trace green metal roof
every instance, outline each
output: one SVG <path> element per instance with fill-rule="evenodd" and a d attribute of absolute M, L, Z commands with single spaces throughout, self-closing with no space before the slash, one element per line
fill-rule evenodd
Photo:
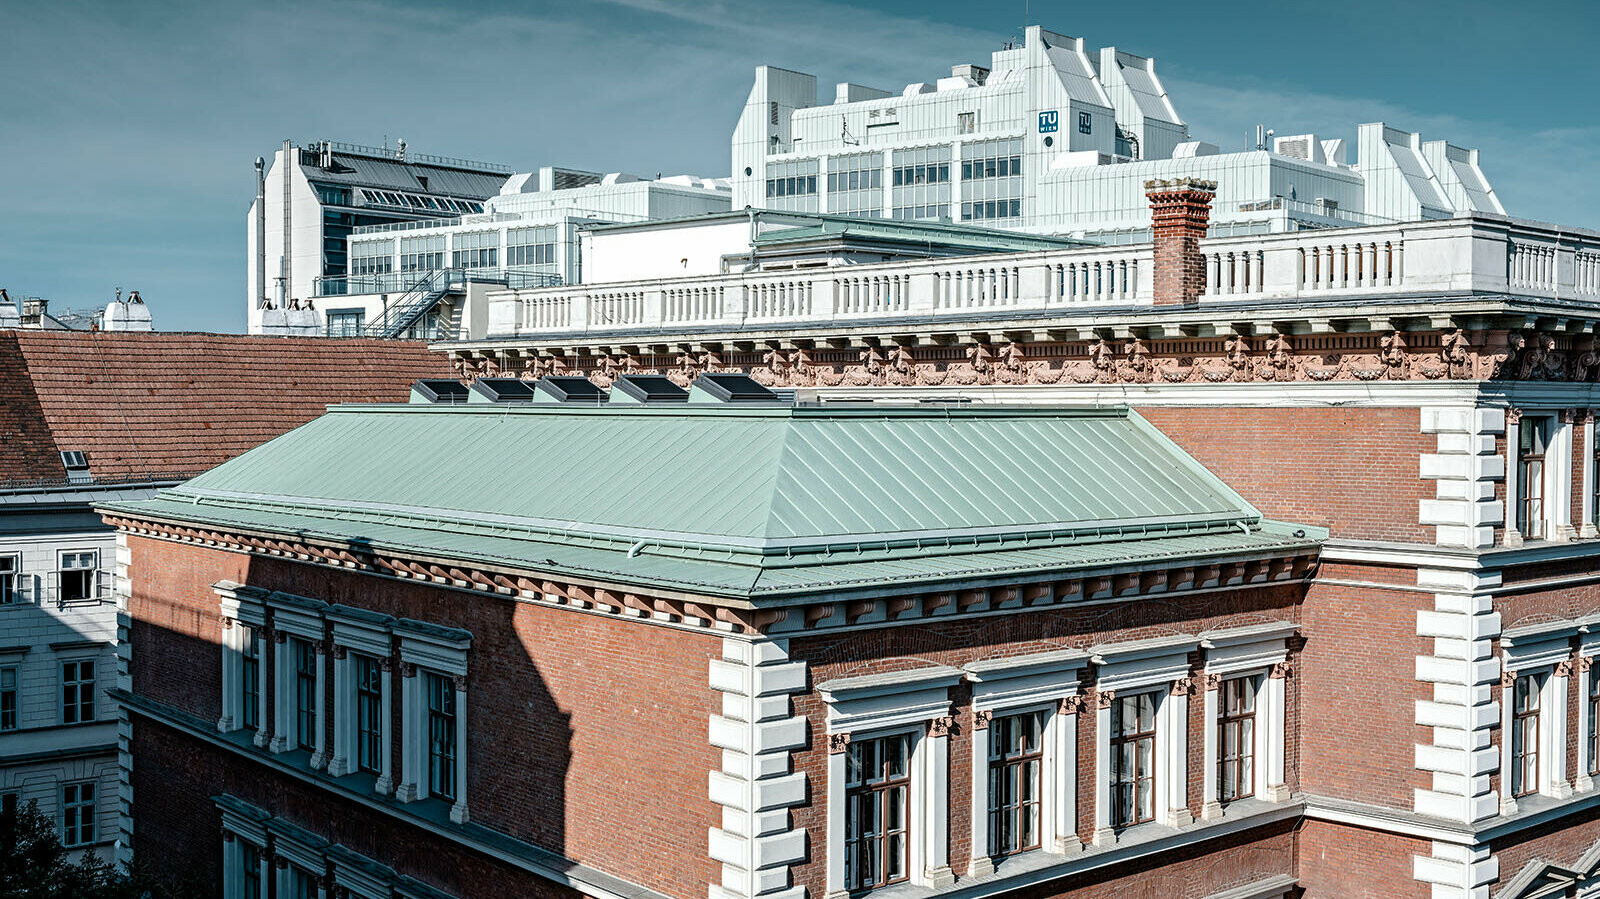
<path fill-rule="evenodd" d="M 344 406 L 153 499 L 107 507 L 119 513 L 321 539 L 531 571 L 749 599 L 863 587 L 1084 568 L 1187 555 L 1283 552 L 1315 541 L 1264 521 L 1259 512 L 1127 408 L 1094 409 L 688 405 L 671 406 Z"/>

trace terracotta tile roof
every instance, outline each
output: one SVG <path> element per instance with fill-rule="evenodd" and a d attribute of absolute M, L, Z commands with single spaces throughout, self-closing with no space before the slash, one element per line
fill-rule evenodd
<path fill-rule="evenodd" d="M 85 451 L 92 476 L 102 479 L 196 474 L 320 416 L 328 404 L 344 402 L 397 402 L 406 400 L 410 383 L 421 377 L 452 377 L 448 360 L 419 342 L 275 337 L 213 334 L 0 331 L 0 481 L 65 477 L 59 451 Z"/>

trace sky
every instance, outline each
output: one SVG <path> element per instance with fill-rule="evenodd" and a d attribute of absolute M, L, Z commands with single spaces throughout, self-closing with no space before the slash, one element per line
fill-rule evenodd
<path fill-rule="evenodd" d="M 103 305 L 118 287 L 141 290 L 163 330 L 241 331 L 244 325 L 246 212 L 254 192 L 253 161 L 291 138 L 297 145 L 322 138 L 373 145 L 403 137 L 414 152 L 487 160 L 523 171 L 550 164 L 596 171 L 728 175 L 730 135 L 758 64 L 815 73 L 824 94 L 842 80 L 894 89 L 947 74 L 952 63 L 979 62 L 1031 23 L 1152 58 L 1192 136 L 1240 150 L 1259 121 L 1283 134 L 1308 132 L 1352 139 L 1358 122 L 1380 121 L 1482 151 L 1481 163 L 1511 215 L 1600 229 L 1600 31 L 1600 1 L 1350 0 L 1339 2 L 1046 2 L 1042 0 L 843 2 L 684 0 L 415 3 L 406 0 L 139 2 L 0 0 L 0 288 L 75 309 Z"/>

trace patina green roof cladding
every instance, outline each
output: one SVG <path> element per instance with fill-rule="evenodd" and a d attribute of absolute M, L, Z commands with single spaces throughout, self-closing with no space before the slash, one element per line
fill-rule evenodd
<path fill-rule="evenodd" d="M 1032 410 L 773 407 L 761 409 L 701 406 L 611 408 L 455 407 L 415 406 L 344 407 L 187 483 L 179 492 L 193 494 L 268 494 L 312 505 L 321 500 L 495 516 L 566 531 L 599 529 L 624 535 L 747 548 L 845 542 L 956 532 L 1016 533 L 1093 526 L 1114 530 L 1145 522 L 1227 522 L 1259 519 L 1259 514 L 1225 485 L 1171 446 L 1148 423 L 1122 409 L 1040 414 Z"/>
<path fill-rule="evenodd" d="M 1124 408 L 1081 410 L 1027 408 L 627 406 L 345 406 L 151 500 L 108 507 L 113 512 L 297 536 L 457 559 L 748 598 L 893 583 L 910 584 L 1030 571 L 1068 570 L 1184 556 L 1302 552 L 1317 539 L 1274 525 L 1136 414 Z"/>

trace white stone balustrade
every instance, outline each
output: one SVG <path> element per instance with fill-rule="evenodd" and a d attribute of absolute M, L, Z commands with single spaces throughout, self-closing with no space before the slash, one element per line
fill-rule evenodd
<path fill-rule="evenodd" d="M 1098 247 L 822 268 L 499 291 L 489 294 L 489 337 L 559 334 L 601 334 L 705 328 L 736 329 L 755 325 L 852 322 L 895 318 L 924 320 L 977 314 L 1152 306 L 1152 247 Z M 1483 216 L 1394 225 L 1209 239 L 1200 242 L 1208 279 L 1202 302 L 1329 299 L 1479 293 L 1512 293 L 1550 299 L 1600 302 L 1600 235 Z"/>

